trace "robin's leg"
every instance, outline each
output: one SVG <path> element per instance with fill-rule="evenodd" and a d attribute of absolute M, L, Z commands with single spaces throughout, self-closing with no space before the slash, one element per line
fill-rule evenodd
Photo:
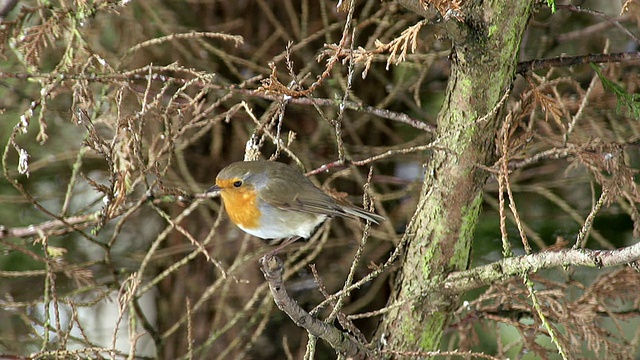
<path fill-rule="evenodd" d="M 268 254 L 271 258 L 272 257 L 278 254 L 282 249 L 300 239 L 302 238 L 298 236 L 294 236 L 283 240 L 277 247 Z"/>

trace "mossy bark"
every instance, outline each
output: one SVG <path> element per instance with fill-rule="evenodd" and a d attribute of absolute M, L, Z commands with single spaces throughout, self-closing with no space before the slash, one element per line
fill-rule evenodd
<path fill-rule="evenodd" d="M 521 39 L 532 10 L 533 0 L 479 1 L 462 2 L 464 21 L 449 20 L 447 25 L 455 44 L 451 58 L 452 70 L 444 103 L 438 118 L 438 130 L 435 142 L 442 151 L 436 151 L 427 164 L 427 171 L 416 216 L 405 234 L 407 246 L 401 269 L 397 277 L 390 305 L 401 304 L 386 315 L 381 323 L 376 336 L 380 348 L 395 351 L 431 351 L 439 349 L 441 337 L 451 318 L 451 311 L 458 306 L 458 298 L 449 296 L 443 291 L 442 280 L 447 273 L 468 268 L 474 233 L 482 202 L 482 188 L 489 174 L 477 165 L 491 165 L 494 160 L 496 132 L 501 118 L 500 101 L 509 90 L 514 77 Z"/>

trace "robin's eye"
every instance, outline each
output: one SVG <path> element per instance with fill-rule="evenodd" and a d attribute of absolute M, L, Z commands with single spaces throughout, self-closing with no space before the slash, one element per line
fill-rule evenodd
<path fill-rule="evenodd" d="M 235 181 L 233 184 L 233 186 L 237 188 L 241 186 L 242 186 L 242 181 L 238 180 L 239 181 Z"/>

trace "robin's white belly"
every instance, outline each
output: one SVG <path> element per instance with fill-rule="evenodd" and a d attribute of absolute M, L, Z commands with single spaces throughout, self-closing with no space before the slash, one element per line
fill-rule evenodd
<path fill-rule="evenodd" d="M 309 238 L 317 226 L 324 222 L 327 217 L 326 215 L 303 213 L 292 211 L 277 210 L 263 213 L 261 217 L 257 228 L 247 228 L 240 226 L 242 230 L 254 236 L 264 239 L 273 239 L 288 238 L 296 236 L 304 238 Z"/>

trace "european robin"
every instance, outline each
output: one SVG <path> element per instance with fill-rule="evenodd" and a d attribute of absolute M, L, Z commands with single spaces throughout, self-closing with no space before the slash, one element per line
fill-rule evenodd
<path fill-rule="evenodd" d="M 383 217 L 352 205 L 340 203 L 317 187 L 300 172 L 286 164 L 269 161 L 242 161 L 233 163 L 222 169 L 217 176 L 215 185 L 206 192 L 219 191 L 230 220 L 245 232 L 263 239 L 276 239 L 289 238 L 295 241 L 298 237 L 309 238 L 315 229 L 329 217 L 338 216 L 363 219 L 377 223 L 384 220 Z"/>

